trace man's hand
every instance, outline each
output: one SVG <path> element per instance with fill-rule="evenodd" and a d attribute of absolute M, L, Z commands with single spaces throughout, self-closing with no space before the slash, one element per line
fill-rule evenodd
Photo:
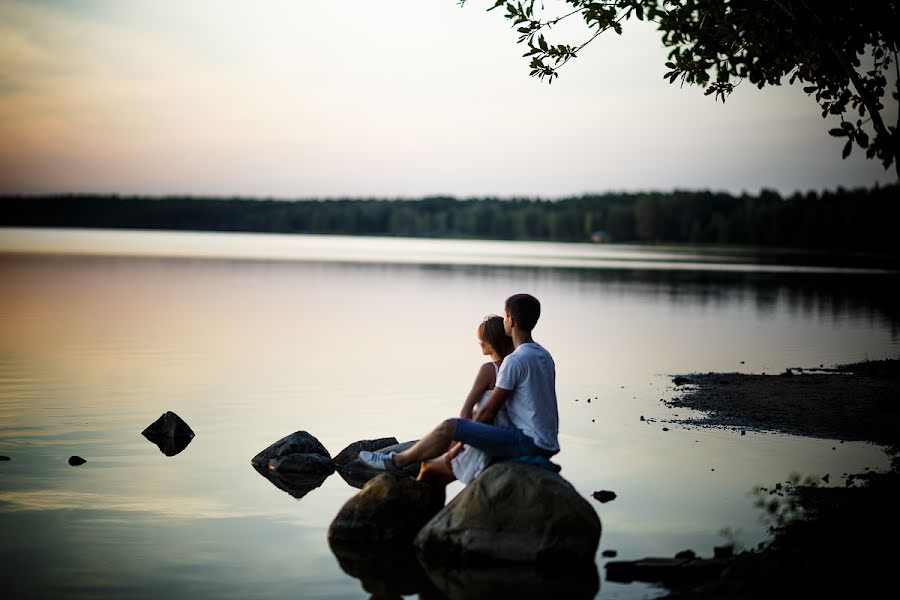
<path fill-rule="evenodd" d="M 480 409 L 475 417 L 474 421 L 488 424 L 492 423 L 498 412 L 512 395 L 514 391 L 504 389 L 499 387 L 495 387 L 491 395 Z"/>

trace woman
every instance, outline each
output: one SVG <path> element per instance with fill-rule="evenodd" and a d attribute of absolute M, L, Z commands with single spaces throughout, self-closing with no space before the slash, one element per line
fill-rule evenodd
<path fill-rule="evenodd" d="M 488 315 L 477 328 L 478 341 L 483 355 L 491 357 L 491 361 L 483 364 L 479 369 L 472 387 L 460 411 L 460 418 L 473 420 L 480 405 L 489 398 L 493 390 L 501 363 L 513 350 L 513 341 L 504 331 L 503 318 L 495 315 Z M 456 443 L 442 457 L 423 463 L 418 480 L 441 481 L 446 484 L 455 479 L 469 484 L 488 464 L 488 456 L 476 448 Z M 509 420 L 504 408 L 496 415 L 494 423 L 499 426 L 509 426 Z"/>

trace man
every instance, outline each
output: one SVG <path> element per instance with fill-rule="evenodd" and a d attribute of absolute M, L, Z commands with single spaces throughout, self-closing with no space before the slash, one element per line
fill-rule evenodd
<path fill-rule="evenodd" d="M 359 459 L 372 468 L 395 472 L 414 462 L 423 462 L 423 476 L 428 470 L 451 481 L 454 477 L 449 462 L 461 448 L 460 444 L 448 453 L 447 448 L 455 441 L 477 448 L 493 458 L 549 457 L 559 452 L 558 435 L 558 413 L 555 386 L 555 364 L 549 353 L 532 339 L 532 331 L 540 317 L 540 302 L 529 294 L 516 294 L 506 300 L 504 314 L 504 329 L 513 341 L 514 351 L 502 362 L 493 392 L 478 412 L 474 420 L 462 419 L 447 419 L 409 449 L 401 452 L 360 452 Z M 502 407 L 505 407 L 511 427 L 500 427 L 493 425 L 494 418 Z"/>

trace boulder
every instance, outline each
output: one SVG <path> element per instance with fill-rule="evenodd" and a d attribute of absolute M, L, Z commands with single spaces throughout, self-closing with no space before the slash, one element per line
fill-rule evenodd
<path fill-rule="evenodd" d="M 334 463 L 327 449 L 313 436 L 305 431 L 297 431 L 277 441 L 259 453 L 251 460 L 251 464 L 259 470 L 271 470 L 283 473 L 315 475 L 326 475 L 334 472 Z"/>
<path fill-rule="evenodd" d="M 360 451 L 372 451 L 379 450 L 386 447 L 398 444 L 398 440 L 394 437 L 385 438 L 362 440 L 352 443 L 345 448 L 334 457 L 334 462 L 339 468 L 357 459 Z"/>
<path fill-rule="evenodd" d="M 142 431 L 142 435 L 153 441 L 152 438 L 193 438 L 195 435 L 191 428 L 174 412 L 168 411 L 157 420 Z"/>
<path fill-rule="evenodd" d="M 414 542 L 421 558 L 428 563 L 435 562 L 446 564 L 483 564 L 493 562 L 531 562 L 563 564 L 593 563 L 601 533 L 601 523 L 594 509 L 567 481 L 554 472 L 532 465 L 511 461 L 491 465 L 421 529 Z"/>
<path fill-rule="evenodd" d="M 437 513 L 444 504 L 445 492 L 443 486 L 436 486 L 421 482 L 409 477 L 383 472 L 367 482 L 362 489 L 344 504 L 329 526 L 328 537 L 332 549 L 352 548 L 356 550 L 367 547 L 390 545 L 398 546 L 410 543 L 425 523 Z"/>
<path fill-rule="evenodd" d="M 354 457 L 351 461 L 338 468 L 341 477 L 350 485 L 357 488 L 362 488 L 366 482 L 383 472 L 369 467 L 360 461 L 358 457 Z M 401 443 L 397 443 L 383 447 L 377 448 L 373 448 L 374 450 L 399 452 L 407 449 L 414 445 L 418 440 L 414 440 Z M 404 473 L 414 477 L 418 474 L 421 463 L 417 462 L 409 465 L 403 469 Z"/>

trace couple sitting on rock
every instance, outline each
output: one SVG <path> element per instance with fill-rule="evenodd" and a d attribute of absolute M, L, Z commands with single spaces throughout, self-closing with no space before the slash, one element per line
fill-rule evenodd
<path fill-rule="evenodd" d="M 360 452 L 359 459 L 372 468 L 396 473 L 411 463 L 422 462 L 419 479 L 446 484 L 456 479 L 468 484 L 492 461 L 514 459 L 558 470 L 548 459 L 559 451 L 558 436 L 558 415 L 555 385 L 555 364 L 550 354 L 532 339 L 532 332 L 540 315 L 540 302 L 529 294 L 516 294 L 506 299 L 504 317 L 488 316 L 479 327 L 478 335 L 483 354 L 491 356 L 492 361 L 481 366 L 459 417 L 446 420 L 408 449 L 400 452 Z"/>

